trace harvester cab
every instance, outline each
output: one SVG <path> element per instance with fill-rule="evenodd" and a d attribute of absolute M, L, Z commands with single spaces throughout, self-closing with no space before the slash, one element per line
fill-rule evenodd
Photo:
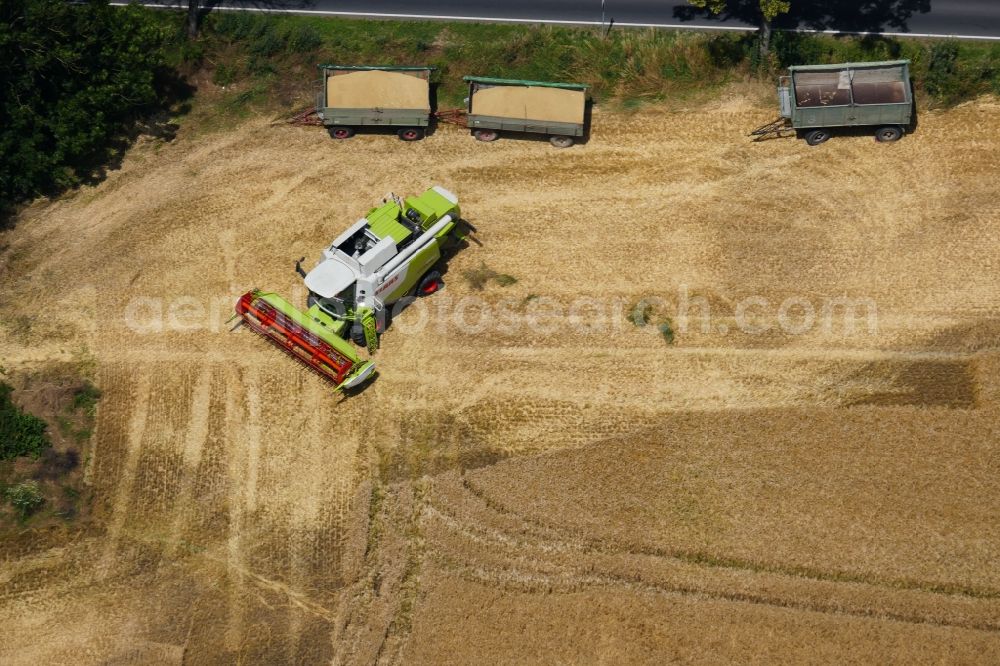
<path fill-rule="evenodd" d="M 363 361 L 347 338 L 374 354 L 390 307 L 408 297 L 430 295 L 444 285 L 435 266 L 446 252 L 464 239 L 457 196 L 437 185 L 419 196 L 402 199 L 391 194 L 334 240 L 322 253 L 320 260 L 308 273 L 301 268 L 301 259 L 296 264 L 296 272 L 303 276 L 308 292 L 307 309 L 303 314 L 277 295 L 254 290 L 244 295 L 237 304 L 236 311 L 250 327 L 337 385 L 337 389 L 358 387 L 374 375 L 373 361 Z"/>

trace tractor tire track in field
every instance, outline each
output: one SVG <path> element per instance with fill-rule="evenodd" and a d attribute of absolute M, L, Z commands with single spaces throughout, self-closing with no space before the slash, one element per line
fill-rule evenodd
<path fill-rule="evenodd" d="M 144 375 L 139 377 L 131 393 L 134 401 L 133 410 L 130 416 L 124 442 L 124 459 L 115 484 L 109 484 L 117 487 L 111 507 L 111 513 L 109 521 L 107 545 L 99 567 L 104 577 L 108 577 L 117 565 L 116 561 L 122 530 L 128 518 L 128 509 L 134 487 L 138 461 L 141 453 L 140 448 L 147 425 L 151 386 L 151 378 Z"/>
<path fill-rule="evenodd" d="M 564 663 L 620 654 L 623 662 L 797 660 L 803 643 L 830 661 L 999 660 L 1000 650 L 998 410 L 1000 383 L 996 162 L 1000 107 L 989 100 L 922 116 L 919 131 L 893 146 L 845 136 L 813 150 L 793 141 L 752 144 L 743 135 L 769 115 L 738 88 L 712 107 L 614 114 L 597 107 L 591 141 L 563 152 L 532 141 L 474 142 L 466 132 L 444 127 L 418 146 L 370 135 L 333 143 L 322 132 L 252 121 L 226 132 L 137 148 L 102 184 L 28 210 L 10 235 L 11 273 L 46 277 L 13 283 L 0 315 L 30 320 L 37 332 L 25 343 L 0 336 L 19 366 L 72 358 L 75 345 L 87 346 L 103 393 L 84 473 L 94 498 L 94 525 L 60 548 L 9 555 L 0 569 L 0 662 L 315 663 L 494 662 L 498 657 Z M 402 313 L 382 338 L 378 379 L 358 395 L 343 397 L 257 338 L 223 325 L 236 296 L 255 285 L 306 302 L 290 260 L 315 254 L 387 191 L 410 195 L 436 183 L 454 190 L 479 233 L 448 265 L 446 290 Z M 768 299 L 862 297 L 878 302 L 878 329 L 870 333 L 751 334 L 736 330 L 736 303 L 750 295 Z M 673 343 L 624 319 L 644 297 L 676 298 L 682 288 L 712 306 L 712 328 L 677 328 Z M 454 314 L 463 298 L 493 309 L 508 301 L 518 316 L 543 297 L 561 306 L 552 330 L 458 325 Z M 572 322 L 568 306 L 581 296 L 624 308 L 604 321 Z M 517 280 L 476 289 L 470 275 L 484 267 Z M 135 298 L 150 303 L 148 330 L 125 322 Z M 52 292 L 62 295 L 59 307 L 31 320 Z"/>
<path fill-rule="evenodd" d="M 639 591 L 663 592 L 810 611 L 1000 633 L 1000 592 L 992 590 L 952 593 L 935 592 L 933 583 L 868 582 L 837 572 L 799 572 L 793 567 L 741 563 L 704 553 L 632 551 L 597 542 L 582 540 L 503 508 L 454 472 L 435 478 L 433 486 L 444 502 L 431 502 L 423 517 L 428 525 L 431 556 L 444 567 L 482 583 L 530 592 L 577 591 L 585 587 L 617 586 Z M 456 517 L 456 504 L 467 515 L 471 506 L 478 506 L 471 516 Z"/>

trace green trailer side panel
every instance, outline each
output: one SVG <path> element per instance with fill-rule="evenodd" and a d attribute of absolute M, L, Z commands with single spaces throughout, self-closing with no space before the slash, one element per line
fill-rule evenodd
<path fill-rule="evenodd" d="M 790 67 L 790 93 L 792 126 L 797 129 L 852 126 L 909 125 L 912 119 L 912 105 L 913 95 L 909 75 L 909 60 L 801 66 Z"/>
<path fill-rule="evenodd" d="M 322 70 L 367 71 L 421 71 L 425 71 L 429 73 L 437 70 L 437 67 L 431 66 L 406 66 L 384 65 L 363 65 L 365 66 L 349 65 L 320 64 L 316 66 Z"/>
<path fill-rule="evenodd" d="M 360 363 L 361 361 L 354 349 L 347 341 L 335 334 L 330 330 L 297 309 L 277 294 L 264 292 L 257 292 L 256 297 L 261 298 L 292 321 L 328 344 L 338 352 L 354 363 Z"/>
<path fill-rule="evenodd" d="M 374 209 L 367 216 L 370 231 L 381 239 L 391 237 L 398 246 L 413 233 L 406 227 L 397 221 L 401 211 L 395 203 L 391 202 Z"/>
<path fill-rule="evenodd" d="M 328 107 L 321 109 L 321 118 L 325 126 L 391 126 L 424 127 L 429 126 L 429 115 L 426 110 L 418 109 L 354 109 Z"/>
<path fill-rule="evenodd" d="M 788 67 L 790 72 L 833 71 L 838 71 L 847 68 L 855 69 L 879 67 L 908 66 L 912 61 L 903 59 L 901 60 L 875 61 L 867 62 L 855 62 L 809 65 L 795 65 Z"/>
<path fill-rule="evenodd" d="M 586 84 L 572 83 L 548 82 L 525 80 L 494 78 L 490 77 L 464 76 L 463 81 L 471 83 L 479 83 L 489 85 L 507 85 L 557 88 L 577 90 L 587 90 L 590 86 Z"/>
<path fill-rule="evenodd" d="M 467 123 L 470 128 L 477 129 L 493 129 L 506 131 L 525 132 L 554 135 L 559 135 L 579 137 L 584 135 L 584 124 L 562 123 L 551 121 L 525 119 L 525 120 L 493 116 L 487 116 L 470 113 L 467 117 Z"/>

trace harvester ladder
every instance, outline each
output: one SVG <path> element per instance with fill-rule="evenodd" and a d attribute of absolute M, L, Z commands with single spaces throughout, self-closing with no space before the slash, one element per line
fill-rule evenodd
<path fill-rule="evenodd" d="M 378 337 L 375 314 L 373 310 L 365 308 L 362 313 L 362 325 L 366 346 L 369 353 L 374 353 L 378 346 Z"/>

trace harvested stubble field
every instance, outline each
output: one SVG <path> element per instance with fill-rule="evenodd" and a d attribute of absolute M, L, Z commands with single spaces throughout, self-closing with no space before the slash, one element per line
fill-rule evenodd
<path fill-rule="evenodd" d="M 532 140 L 478 144 L 449 126 L 413 145 L 379 134 L 336 143 L 319 130 L 252 121 L 230 132 L 138 145 L 103 184 L 28 210 L 4 242 L 2 357 L 8 372 L 24 374 L 87 355 L 104 393 L 84 470 L 95 496 L 92 522 L 69 539 L 32 533 L 7 542 L 0 577 L 0 661 L 7 663 L 380 663 L 834 661 L 996 663 L 1000 658 L 1000 207 L 1000 104 L 986 100 L 922 116 L 917 134 L 882 146 L 866 136 L 837 138 L 816 149 L 791 139 L 754 144 L 742 136 L 771 112 L 734 96 L 692 111 L 595 112 L 593 139 L 566 152 Z M 291 262 L 320 248 L 389 190 L 411 194 L 437 182 L 458 193 L 478 238 L 449 264 L 446 290 L 397 316 L 377 355 L 381 376 L 363 393 L 345 400 L 259 339 L 224 325 L 235 296 L 256 285 L 304 299 Z M 823 303 L 845 295 L 877 304 L 877 329 L 819 324 Z M 653 326 L 635 327 L 626 316 L 642 298 L 654 303 L 654 324 L 671 317 L 672 345 Z M 770 333 L 737 330 L 737 309 L 753 296 L 755 325 L 771 325 Z M 478 290 L 464 274 L 485 269 L 518 279 Z M 776 326 L 779 304 L 800 298 L 790 314 L 795 335 Z M 675 307 L 686 297 L 693 318 L 685 329 Z M 806 326 L 804 300 L 818 312 L 815 326 Z M 570 311 L 580 295 L 593 303 Z"/>

